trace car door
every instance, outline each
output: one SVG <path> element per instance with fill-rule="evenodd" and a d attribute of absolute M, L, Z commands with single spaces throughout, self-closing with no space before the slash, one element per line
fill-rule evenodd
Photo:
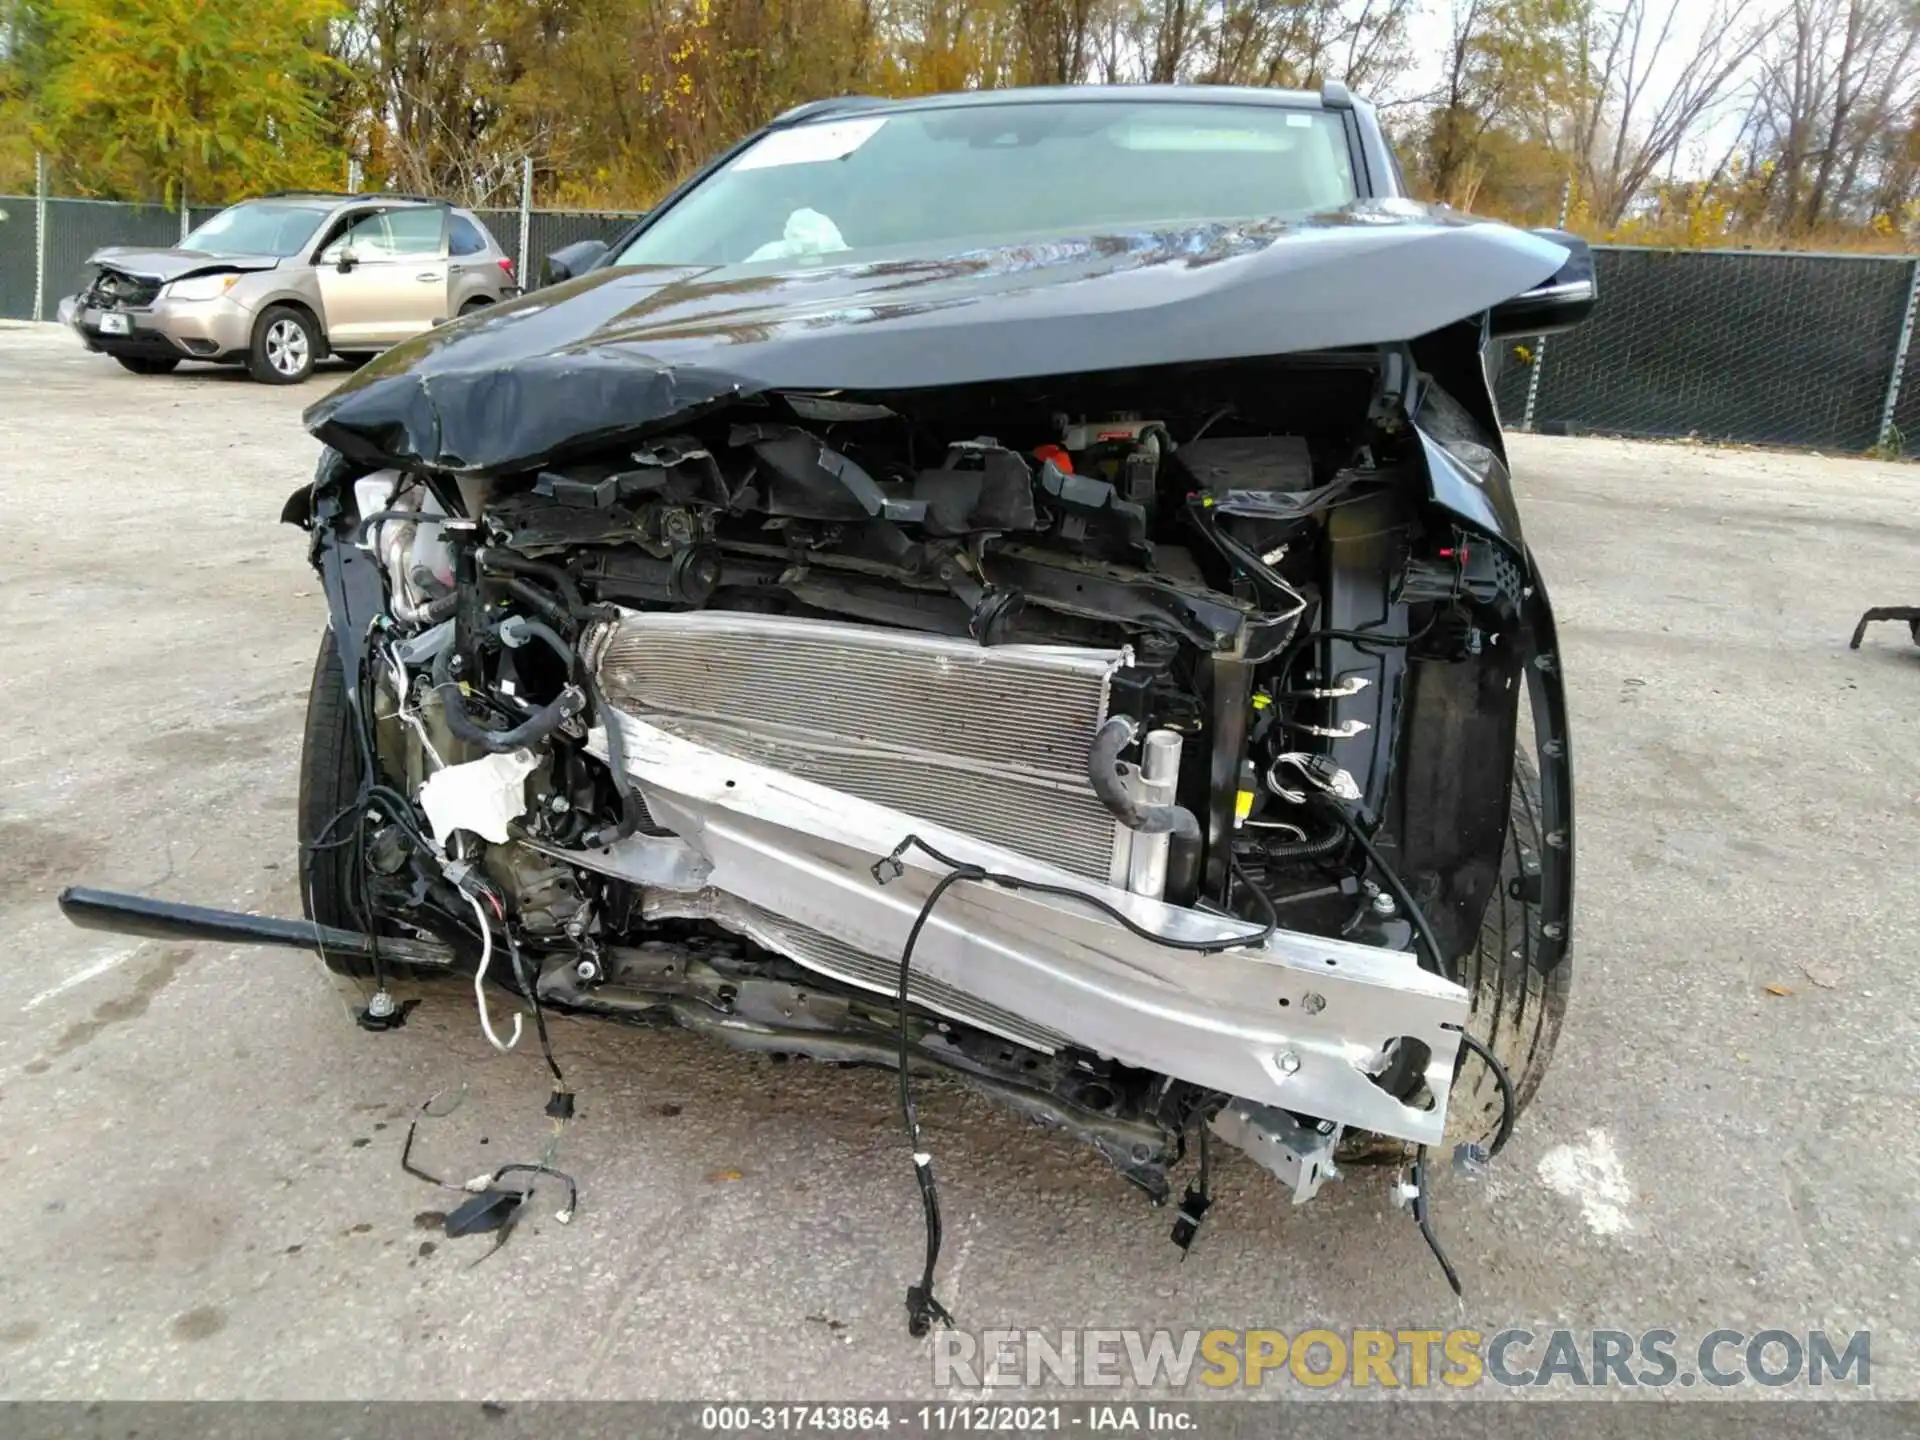
<path fill-rule="evenodd" d="M 452 315 L 459 315 L 471 305 L 493 303 L 506 297 L 512 284 L 511 270 L 507 269 L 503 258 L 476 217 L 455 210 L 449 216 L 449 255 Z"/>
<path fill-rule="evenodd" d="M 323 246 L 315 261 L 331 348 L 338 350 L 385 347 L 426 331 L 449 315 L 450 293 L 446 208 L 437 206 L 409 206 L 360 213 Z"/>

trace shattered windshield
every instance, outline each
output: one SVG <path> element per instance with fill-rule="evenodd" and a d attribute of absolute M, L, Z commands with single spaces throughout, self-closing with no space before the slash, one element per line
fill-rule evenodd
<path fill-rule="evenodd" d="M 252 202 L 225 209 L 192 231 L 180 244 L 182 249 L 222 255 L 292 256 L 310 240 L 326 212 L 318 206 Z"/>
<path fill-rule="evenodd" d="M 1346 132 L 1339 115 L 1315 109 L 1212 103 L 1077 101 L 981 105 L 824 119 L 768 133 L 675 204 L 618 255 L 617 264 L 733 264 L 879 250 L 930 254 L 1021 235 L 1090 233 L 1156 225 L 1304 215 L 1345 205 L 1357 196 Z"/>

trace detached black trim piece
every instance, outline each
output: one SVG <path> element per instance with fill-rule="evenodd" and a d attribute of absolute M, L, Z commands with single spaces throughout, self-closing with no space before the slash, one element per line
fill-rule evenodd
<path fill-rule="evenodd" d="M 1575 869 L 1573 783 L 1568 706 L 1556 624 L 1550 601 L 1537 573 L 1525 601 L 1526 680 L 1533 719 L 1539 772 L 1540 824 L 1543 844 L 1538 902 L 1541 933 L 1536 936 L 1533 953 L 1536 967 L 1542 974 L 1552 973 L 1567 956 L 1571 943 Z"/>
<path fill-rule="evenodd" d="M 372 958 L 374 940 L 368 935 L 311 922 L 189 905 L 131 894 L 75 886 L 63 890 L 57 900 L 63 915 L 77 927 L 161 939 L 251 944 L 330 952 L 361 958 Z M 384 959 L 423 965 L 452 965 L 454 958 L 451 949 L 431 942 L 381 937 L 378 950 Z"/>

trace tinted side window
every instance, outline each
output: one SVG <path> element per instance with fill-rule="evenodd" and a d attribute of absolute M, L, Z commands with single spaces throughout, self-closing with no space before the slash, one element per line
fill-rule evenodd
<path fill-rule="evenodd" d="M 488 247 L 486 240 L 475 223 L 460 215 L 452 215 L 450 219 L 450 254 L 454 256 L 466 256 L 484 253 Z"/>
<path fill-rule="evenodd" d="M 397 257 L 436 256 L 440 253 L 442 212 L 435 208 L 399 209 L 388 214 L 391 236 L 391 254 Z"/>
<path fill-rule="evenodd" d="M 319 258 L 322 263 L 334 263 L 345 253 L 350 252 L 357 258 L 384 255 L 387 251 L 389 237 L 384 214 L 378 212 L 357 218 L 326 245 Z"/>
<path fill-rule="evenodd" d="M 358 218 L 337 238 L 329 242 L 319 257 L 322 263 L 333 263 L 346 250 L 362 263 L 440 255 L 442 213 L 435 209 L 417 208 L 372 213 Z"/>

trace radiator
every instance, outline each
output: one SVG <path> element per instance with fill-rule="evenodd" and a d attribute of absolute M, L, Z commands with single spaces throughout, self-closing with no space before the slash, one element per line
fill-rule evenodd
<path fill-rule="evenodd" d="M 1107 712 L 1111 675 L 1128 660 L 1127 652 L 1027 645 L 982 648 L 968 641 L 832 622 L 712 611 L 688 613 L 626 612 L 598 660 L 598 683 L 610 706 L 693 741 L 960 830 L 1104 883 L 1113 872 L 1116 826 L 1085 778 L 1088 745 Z"/>

